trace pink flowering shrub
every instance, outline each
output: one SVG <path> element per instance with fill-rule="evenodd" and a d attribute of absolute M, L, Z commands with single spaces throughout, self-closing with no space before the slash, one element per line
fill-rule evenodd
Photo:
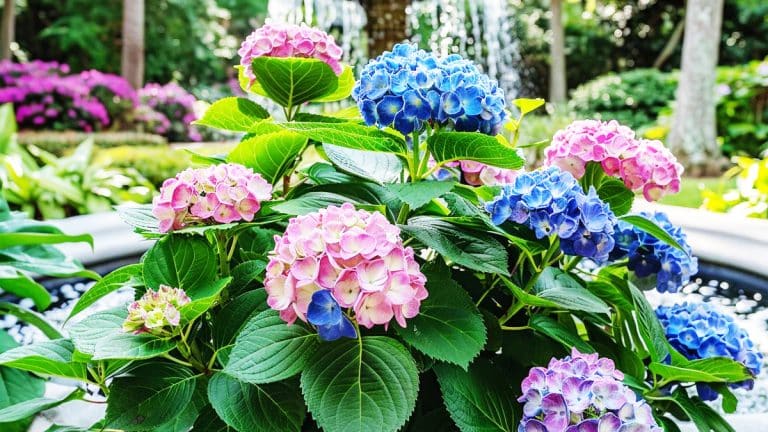
<path fill-rule="evenodd" d="M 328 64 L 337 75 L 341 74 L 343 68 L 340 62 L 342 55 L 342 49 L 335 43 L 334 38 L 321 30 L 309 27 L 304 24 L 298 25 L 269 22 L 252 33 L 244 40 L 238 52 L 245 75 L 252 81 L 256 79 L 252 69 L 252 63 L 255 58 L 263 56 L 272 57 L 292 57 L 315 58 Z"/>
<path fill-rule="evenodd" d="M 163 85 L 155 83 L 148 83 L 138 93 L 141 103 L 157 113 L 140 115 L 140 120 L 144 120 L 150 127 L 150 131 L 165 136 L 170 142 L 199 141 L 203 139 L 199 131 L 191 123 L 198 119 L 194 111 L 196 97 L 175 83 L 170 83 Z"/>
<path fill-rule="evenodd" d="M 561 359 L 552 358 L 547 367 L 533 367 L 521 384 L 522 396 L 517 400 L 524 403 L 523 414 L 519 430 L 526 432 L 583 431 L 607 432 L 632 431 L 661 432 L 649 405 L 638 398 L 634 391 L 620 382 L 624 377 L 623 373 L 615 368 L 614 362 L 610 359 L 600 357 L 596 354 L 584 354 L 573 348 L 571 356 Z"/>
<path fill-rule="evenodd" d="M 598 162 L 607 175 L 620 178 L 629 189 L 642 193 L 647 201 L 656 201 L 666 194 L 678 192 L 683 169 L 674 156 L 660 141 L 638 139 L 631 129 L 614 121 L 605 122 L 597 120 L 583 120 L 574 122 L 565 129 L 558 131 L 553 138 L 552 142 L 545 150 L 545 165 L 558 167 L 573 174 L 577 178 L 581 178 L 585 173 L 587 162 Z"/>
<path fill-rule="evenodd" d="M 204 168 L 183 170 L 176 177 L 165 180 L 161 188 L 160 193 L 153 201 L 153 213 L 159 221 L 159 230 L 163 233 L 193 225 L 201 225 L 209 223 L 229 223 L 242 220 L 251 221 L 260 209 L 262 202 L 271 198 L 272 186 L 258 174 L 254 173 L 252 169 L 236 164 L 220 164 Z"/>
<path fill-rule="evenodd" d="M 406 320 L 418 314 L 421 301 L 427 297 L 425 286 L 426 279 L 414 257 L 413 249 L 402 245 L 399 228 L 393 225 L 380 213 L 356 210 L 352 204 L 346 203 L 340 207 L 332 206 L 307 215 L 292 218 L 283 236 L 275 236 L 276 245 L 270 256 L 265 279 L 269 307 L 279 311 L 282 319 L 291 324 L 298 318 L 307 322 L 307 311 L 315 291 L 328 290 L 340 307 L 353 309 L 358 324 L 367 328 L 377 325 L 386 326 L 394 318 L 401 327 L 406 327 Z"/>

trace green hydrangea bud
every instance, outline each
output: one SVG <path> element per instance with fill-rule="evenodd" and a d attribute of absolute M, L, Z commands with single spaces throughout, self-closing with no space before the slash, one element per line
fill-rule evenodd
<path fill-rule="evenodd" d="M 191 301 L 183 290 L 161 284 L 157 291 L 150 289 L 138 300 L 128 305 L 128 315 L 123 324 L 123 331 L 136 334 L 147 333 L 160 337 L 173 337 L 179 333 L 181 317 L 180 308 Z"/>

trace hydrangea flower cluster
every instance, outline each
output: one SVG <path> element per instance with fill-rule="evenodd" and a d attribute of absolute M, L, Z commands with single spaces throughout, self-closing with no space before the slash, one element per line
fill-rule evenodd
<path fill-rule="evenodd" d="M 674 226 L 663 212 L 642 212 L 638 214 L 653 221 L 677 241 L 684 250 L 677 249 L 629 223 L 620 221 L 614 234 L 615 247 L 611 254 L 611 259 L 619 259 L 627 256 L 629 261 L 627 266 L 638 278 L 643 278 L 656 275 L 656 287 L 659 292 L 675 292 L 689 281 L 691 276 L 695 275 L 698 271 L 698 261 L 687 242 L 687 237 L 680 227 Z"/>
<path fill-rule="evenodd" d="M 400 230 L 379 213 L 356 209 L 353 205 L 346 203 L 340 207 L 332 206 L 313 213 L 291 219 L 284 235 L 275 237 L 276 246 L 270 254 L 265 280 L 269 307 L 279 311 L 282 319 L 291 325 L 297 318 L 317 325 L 320 337 L 327 340 L 350 335 L 348 323 L 341 319 L 340 308 L 352 308 L 357 323 L 368 328 L 378 325 L 388 326 L 393 317 L 401 327 L 406 327 L 406 320 L 418 314 L 421 301 L 427 297 L 425 286 L 426 279 L 414 257 L 413 249 L 402 245 Z"/>
<path fill-rule="evenodd" d="M 148 106 L 153 110 L 166 117 L 167 121 L 160 121 L 155 124 L 162 126 L 170 124 L 170 128 L 164 128 L 166 133 L 160 133 L 161 129 L 153 132 L 164 135 L 171 142 L 202 141 L 202 135 L 191 123 L 199 118 L 193 109 L 197 98 L 174 82 L 163 85 L 155 83 L 148 83 L 138 93 L 141 103 Z"/>
<path fill-rule="evenodd" d="M 304 22 L 300 25 L 268 22 L 265 25 L 251 33 L 242 43 L 238 53 L 241 58 L 240 63 L 243 68 L 244 75 L 253 82 L 256 78 L 252 68 L 252 63 L 255 58 L 264 56 L 271 57 L 291 57 L 314 58 L 325 62 L 338 76 L 343 70 L 340 62 L 343 52 L 341 48 L 335 43 L 334 37 L 318 29 L 309 27 Z"/>
<path fill-rule="evenodd" d="M 763 359 L 763 355 L 757 348 L 744 330 L 738 326 L 732 316 L 718 312 L 711 305 L 704 303 L 685 303 L 668 306 L 657 307 L 656 314 L 665 330 L 666 337 L 674 348 L 690 360 L 700 359 L 720 356 L 730 358 L 745 365 L 753 375 L 757 376 L 760 372 Z M 712 388 L 705 384 L 697 383 L 698 395 L 704 400 L 715 400 L 718 395 Z M 730 386 L 735 387 L 753 388 L 754 381 L 750 379 Z"/>
<path fill-rule="evenodd" d="M 259 210 L 262 202 L 272 197 L 272 186 L 258 174 L 241 165 L 227 163 L 196 169 L 188 168 L 163 183 L 159 195 L 154 198 L 152 212 L 158 220 L 160 232 L 166 232 L 192 225 L 211 223 L 229 223 L 242 220 L 251 221 Z"/>
<path fill-rule="evenodd" d="M 642 400 L 638 400 L 634 391 L 622 384 L 623 373 L 615 368 L 614 362 L 607 358 L 601 358 L 596 354 L 583 354 L 574 348 L 571 355 L 562 359 L 552 359 L 547 367 L 533 367 L 521 385 L 522 395 L 517 401 L 524 403 L 523 416 L 519 428 L 520 432 L 608 432 L 629 431 L 662 432 L 653 416 L 651 407 Z"/>
<path fill-rule="evenodd" d="M 120 76 L 101 72 L 97 70 L 86 70 L 71 78 L 83 81 L 92 91 L 98 91 L 103 88 L 104 95 L 96 95 L 106 105 L 112 102 L 126 101 L 132 107 L 137 106 L 139 102 L 137 93 L 127 80 Z"/>
<path fill-rule="evenodd" d="M 534 232 L 537 238 L 542 238 L 557 235 L 560 239 L 560 245 L 563 253 L 590 258 L 597 262 L 605 262 L 614 246 L 614 226 L 617 221 L 609 206 L 600 199 L 593 188 L 586 194 L 572 175 L 554 166 L 543 169 L 519 174 L 513 184 L 505 185 L 500 195 L 491 202 L 486 204 L 486 209 L 491 215 L 492 223 L 499 225 L 508 220 L 529 226 Z"/>
<path fill-rule="evenodd" d="M 492 135 L 496 134 L 506 117 L 504 93 L 487 75 L 481 73 L 474 64 L 458 55 L 451 55 L 441 58 L 418 49 L 415 44 L 398 44 L 366 65 L 359 80 L 354 87 L 352 95 L 356 101 L 367 124 L 382 127 L 392 126 L 403 134 L 421 130 L 426 122 L 436 125 L 449 125 L 458 131 L 477 131 Z"/>
<path fill-rule="evenodd" d="M 52 61 L 35 60 L 25 63 L 18 63 L 8 60 L 0 60 L 0 83 L 4 87 L 13 86 L 20 77 L 33 76 L 37 77 L 54 76 L 62 76 L 70 73 L 70 69 L 69 65 Z"/>
<path fill-rule="evenodd" d="M 545 165 L 558 166 L 579 178 L 584 175 L 587 163 L 592 162 L 600 163 L 602 168 L 607 175 L 621 178 L 626 186 L 633 191 L 641 191 L 647 201 L 656 201 L 666 194 L 679 192 L 680 178 L 684 169 L 674 156 L 660 141 L 636 139 L 633 130 L 620 124 L 614 120 L 606 122 L 595 120 L 580 120 L 572 123 L 563 130 L 558 131 L 545 151 L 546 158 Z"/>
<path fill-rule="evenodd" d="M 137 334 L 148 333 L 160 337 L 171 337 L 178 334 L 181 317 L 180 311 L 181 307 L 189 303 L 190 299 L 183 290 L 161 284 L 157 291 L 148 289 L 141 298 L 128 306 L 128 315 L 123 324 L 123 331 Z"/>

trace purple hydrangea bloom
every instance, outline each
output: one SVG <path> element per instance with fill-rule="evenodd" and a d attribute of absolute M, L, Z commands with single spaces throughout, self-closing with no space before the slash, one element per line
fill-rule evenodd
<path fill-rule="evenodd" d="M 191 94 L 175 83 L 170 83 L 163 85 L 155 83 L 148 83 L 138 93 L 142 104 L 161 114 L 164 118 L 155 115 L 147 116 L 160 121 L 152 124 L 156 125 L 154 132 L 166 136 L 171 142 L 188 141 L 201 141 L 202 137 L 200 133 L 191 123 L 197 119 L 194 109 L 196 98 Z"/>
<path fill-rule="evenodd" d="M 611 254 L 611 259 L 628 258 L 628 267 L 639 279 L 656 275 L 656 287 L 659 292 L 675 292 L 689 281 L 691 276 L 695 275 L 698 271 L 698 263 L 697 258 L 693 257 L 691 248 L 687 242 L 687 238 L 682 229 L 672 224 L 664 213 L 658 212 L 654 213 L 640 212 L 641 215 L 653 221 L 668 233 L 683 247 L 684 251 L 676 248 L 658 239 L 652 235 L 628 223 L 620 221 L 614 234 L 615 247 Z"/>
<path fill-rule="evenodd" d="M 382 127 L 391 126 L 404 134 L 422 130 L 426 122 L 435 125 L 448 126 L 458 131 L 479 132 L 495 136 L 506 117 L 504 93 L 493 80 L 481 72 L 472 62 L 455 55 L 439 58 L 420 49 L 414 44 L 401 43 L 394 46 L 392 51 L 388 51 L 368 63 L 363 70 L 360 80 L 356 83 L 352 95 L 356 101 L 367 124 Z"/>
<path fill-rule="evenodd" d="M 653 416 L 651 407 L 642 400 L 638 400 L 635 393 L 621 383 L 623 376 L 622 372 L 616 369 L 612 360 L 600 357 L 596 354 L 583 354 L 574 348 L 571 355 L 562 359 L 552 359 L 547 367 L 535 367 L 530 370 L 529 374 L 521 383 L 522 396 L 517 400 L 523 404 L 523 416 L 517 432 L 617 432 L 631 431 L 658 432 L 662 431 Z"/>
<path fill-rule="evenodd" d="M 510 220 L 516 223 L 526 225 L 533 230 L 538 239 L 555 235 L 559 237 L 562 251 L 566 254 L 586 257 L 598 262 L 606 261 L 614 245 L 614 228 L 616 218 L 609 206 L 600 199 L 593 188 L 586 194 L 572 175 L 556 167 L 548 168 L 519 174 L 513 183 L 504 186 L 500 195 L 486 205 L 486 209 L 491 215 L 492 222 L 498 225 Z"/>
<path fill-rule="evenodd" d="M 657 307 L 656 314 L 665 330 L 666 337 L 672 346 L 689 360 L 693 360 L 719 356 L 730 358 L 745 365 L 755 377 L 759 374 L 762 366 L 763 356 L 745 331 L 737 325 L 732 316 L 718 312 L 711 305 L 704 303 L 685 303 L 668 306 Z M 697 389 L 700 397 L 704 400 L 713 400 L 717 398 L 718 394 L 704 383 L 697 383 Z M 735 388 L 740 387 L 751 389 L 755 383 L 753 379 L 730 385 Z"/>

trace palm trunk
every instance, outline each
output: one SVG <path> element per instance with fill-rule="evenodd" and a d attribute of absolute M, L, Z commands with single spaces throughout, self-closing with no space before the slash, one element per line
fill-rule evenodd
<path fill-rule="evenodd" d="M 123 0 L 122 46 L 121 67 L 121 75 L 128 80 L 133 87 L 138 89 L 143 85 L 144 73 L 144 0 Z"/>
<path fill-rule="evenodd" d="M 11 58 L 11 51 L 10 47 L 15 37 L 15 0 L 4 0 L 4 5 L 2 17 L 2 23 L 0 31 L 0 45 L 2 52 L 0 56 L 3 60 L 7 60 Z"/>
<path fill-rule="evenodd" d="M 723 165 L 723 159 L 716 138 L 716 113 L 715 82 L 723 12 L 723 0 L 688 0 L 686 11 L 682 61 L 672 126 L 667 144 L 693 176 L 719 174 Z"/>
<path fill-rule="evenodd" d="M 566 79 L 566 65 L 565 52 L 564 29 L 562 19 L 562 0 L 550 0 L 550 8 L 552 16 L 550 23 L 550 27 L 552 34 L 552 41 L 550 47 L 550 55 L 551 59 L 550 68 L 550 93 L 549 98 L 551 103 L 558 104 L 563 104 L 566 100 L 566 90 L 567 86 Z"/>

